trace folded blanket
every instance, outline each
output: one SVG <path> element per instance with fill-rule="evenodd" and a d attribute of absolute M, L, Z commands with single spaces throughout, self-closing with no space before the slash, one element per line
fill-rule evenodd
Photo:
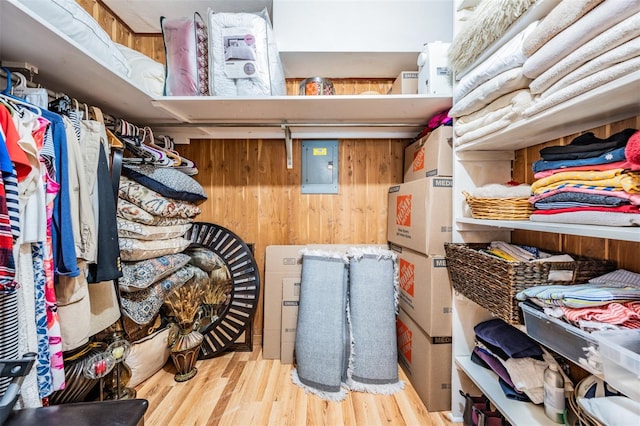
<path fill-rule="evenodd" d="M 530 78 L 535 78 L 561 59 L 565 57 L 579 46 L 581 46 L 599 34 L 632 15 L 640 11 L 640 0 L 616 0 L 603 2 L 554 37 L 548 42 L 542 46 L 524 63 L 523 68 L 524 75 Z"/>
<path fill-rule="evenodd" d="M 631 193 L 640 193 L 640 173 L 632 172 L 628 172 L 624 173 L 618 169 L 619 174 L 613 173 L 617 171 L 615 169 L 610 171 L 596 172 L 573 172 L 559 173 L 532 183 L 531 188 L 533 194 L 538 194 L 553 189 L 569 186 L 579 186 L 597 189 L 624 191 Z"/>
<path fill-rule="evenodd" d="M 529 108 L 523 112 L 525 117 L 531 116 L 561 103 L 579 96 L 580 95 L 622 77 L 640 70 L 640 57 L 636 57 L 615 65 L 609 68 L 595 73 L 556 92 L 543 99 L 538 100 Z"/>
<path fill-rule="evenodd" d="M 522 66 L 505 71 L 477 87 L 464 97 L 455 103 L 449 112 L 449 117 L 459 117 L 470 114 L 481 109 L 501 96 L 528 87 L 530 80 L 522 75 Z"/>
<path fill-rule="evenodd" d="M 618 162 L 599 164 L 593 165 L 575 166 L 563 167 L 555 169 L 551 169 L 538 172 L 534 174 L 534 179 L 541 179 L 552 175 L 557 173 L 569 171 L 602 171 L 622 168 L 627 169 L 632 166 L 625 161 L 616 161 Z"/>
<path fill-rule="evenodd" d="M 599 138 L 592 132 L 587 132 L 575 137 L 568 145 L 556 145 L 543 148 L 539 152 L 541 157 L 545 160 L 575 160 L 596 157 L 611 150 L 625 147 L 629 139 L 637 130 L 633 128 L 628 128 L 613 134 L 606 138 Z"/>
<path fill-rule="evenodd" d="M 563 314 L 567 320 L 577 322 L 581 320 L 596 321 L 614 324 L 623 324 L 628 321 L 633 320 L 640 320 L 640 302 L 614 302 L 603 306 L 580 308 L 574 308 L 562 307 Z"/>
<path fill-rule="evenodd" d="M 640 226 L 640 213 L 621 213 L 598 211 L 575 211 L 573 212 L 559 213 L 550 215 L 533 213 L 528 219 L 535 222 L 564 223 L 569 224 L 576 224 L 597 225 L 622 227 L 623 226 Z M 640 240 L 640 233 L 637 238 Z"/>
<path fill-rule="evenodd" d="M 540 188 L 548 186 L 554 183 L 571 180 L 576 181 L 580 180 L 587 181 L 595 181 L 615 178 L 623 174 L 625 169 L 610 169 L 612 170 L 598 171 L 570 171 L 557 173 L 534 182 L 531 187 L 532 191 L 534 192 Z"/>
<path fill-rule="evenodd" d="M 636 206 L 630 205 L 629 204 L 625 205 L 612 207 L 590 206 L 580 207 L 573 207 L 558 209 L 553 210 L 535 211 L 535 214 L 548 215 L 552 215 L 564 213 L 578 212 L 591 211 L 598 211 L 614 213 L 628 213 L 635 214 L 640 213 L 640 209 Z"/>
<path fill-rule="evenodd" d="M 563 205 L 566 204 L 572 204 L 572 203 L 584 205 L 609 206 L 617 206 L 627 204 L 629 204 L 628 200 L 612 196 L 587 193 L 573 192 L 560 192 L 562 193 L 551 194 L 535 202 L 536 208 L 553 208 L 572 207 L 571 205 Z"/>
<path fill-rule="evenodd" d="M 448 53 L 449 61 L 452 70 L 456 75 L 473 63 L 483 51 L 505 33 L 510 26 L 533 4 L 536 0 L 483 0 L 475 9 L 469 20 L 465 24 L 462 30 L 455 35 Z"/>
<path fill-rule="evenodd" d="M 487 59 L 475 67 L 456 84 L 453 89 L 453 99 L 455 103 L 481 84 L 510 69 L 521 67 L 526 59 L 525 55 L 522 52 L 522 44 L 525 37 L 534 29 L 539 21 L 535 21 L 513 38 L 506 43 Z"/>
<path fill-rule="evenodd" d="M 589 283 L 598 284 L 615 284 L 619 286 L 628 286 L 637 287 L 640 291 L 640 273 L 633 272 L 623 269 L 617 269 L 617 270 L 609 272 L 589 280 Z"/>
<path fill-rule="evenodd" d="M 640 293 L 637 288 L 629 287 L 610 286 L 597 284 L 579 284 L 575 285 L 547 285 L 530 287 L 516 294 L 516 300 L 525 300 L 531 298 L 536 298 L 548 305 L 576 308 L 580 308 L 606 305 L 606 303 L 635 301 L 640 300 Z"/>
<path fill-rule="evenodd" d="M 565 168 L 565 167 L 586 166 L 609 163 L 620 162 L 625 162 L 625 148 L 618 148 L 604 153 L 596 157 L 592 157 L 581 159 L 569 160 L 567 159 L 550 161 L 540 160 L 533 163 L 532 168 L 535 173 L 547 170 Z M 621 168 L 626 168 L 626 166 L 621 166 Z"/>
<path fill-rule="evenodd" d="M 531 92 L 535 94 L 542 93 L 559 80 L 582 65 L 586 64 L 620 45 L 640 36 L 640 13 L 637 13 L 613 26 L 574 50 L 565 57 L 552 65 L 545 71 L 533 80 L 530 85 Z"/>
<path fill-rule="evenodd" d="M 454 128 L 457 136 L 456 141 L 456 146 L 464 144 L 500 130 L 507 127 L 521 118 L 522 112 L 532 104 L 532 99 L 528 89 L 522 89 L 502 96 L 493 102 L 479 110 L 471 114 L 459 118 L 456 122 Z"/>
<path fill-rule="evenodd" d="M 604 190 L 585 187 L 572 187 L 569 186 L 547 191 L 535 195 L 529 198 L 529 203 L 534 203 L 537 201 L 553 195 L 567 192 L 568 193 L 581 193 L 598 195 L 602 195 L 610 197 L 616 197 L 629 202 L 629 203 L 637 206 L 640 205 L 640 194 L 633 194 L 623 191 Z"/>
<path fill-rule="evenodd" d="M 608 51 L 586 63 L 559 80 L 541 94 L 541 98 L 545 98 L 554 93 L 564 88 L 597 72 L 608 68 L 614 65 L 636 57 L 640 56 L 640 37 L 636 38 Z M 639 34 L 640 32 L 640 14 L 638 21 Z"/>
<path fill-rule="evenodd" d="M 571 0 L 573 1 L 560 2 L 540 23 L 535 30 L 530 33 L 524 40 L 522 48 L 524 56 L 530 56 L 556 35 L 579 19 L 592 9 L 601 3 L 604 0 Z"/>

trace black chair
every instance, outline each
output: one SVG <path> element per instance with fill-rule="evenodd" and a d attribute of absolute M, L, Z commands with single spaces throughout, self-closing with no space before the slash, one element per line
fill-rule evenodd
<path fill-rule="evenodd" d="M 29 372 L 36 358 L 36 354 L 28 353 L 18 360 L 8 360 L 0 359 L 0 377 L 13 377 L 12 381 L 7 390 L 0 401 L 0 425 L 12 426 L 27 425 L 73 426 L 78 425 L 105 426 L 129 426 L 144 425 L 144 415 L 148 407 L 148 401 L 144 399 L 130 399 L 75 403 L 56 405 L 45 407 L 20 409 L 14 410 L 14 406 L 20 394 L 20 388 L 25 377 Z"/>

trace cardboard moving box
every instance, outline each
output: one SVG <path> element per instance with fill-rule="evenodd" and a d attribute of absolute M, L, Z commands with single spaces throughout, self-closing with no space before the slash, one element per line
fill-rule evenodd
<path fill-rule="evenodd" d="M 424 333 L 412 319 L 401 309 L 397 318 L 397 330 L 399 362 L 413 386 L 429 412 L 442 411 L 447 411 L 451 409 L 451 384 L 452 350 L 451 337 L 431 337 Z"/>
<path fill-rule="evenodd" d="M 453 169 L 452 126 L 440 126 L 404 149 L 404 183 L 422 178 L 434 176 L 452 176 Z"/>
<path fill-rule="evenodd" d="M 302 263 L 301 251 L 306 245 L 272 245 L 266 247 L 265 265 L 264 304 L 263 339 L 263 359 L 280 359 L 282 327 L 282 302 L 284 283 L 294 279 L 300 282 Z"/>
<path fill-rule="evenodd" d="M 281 336 L 280 359 L 282 364 L 293 364 L 298 312 L 300 289 L 300 278 L 283 278 L 283 284 L 281 326 Z"/>
<path fill-rule="evenodd" d="M 388 194 L 388 212 L 387 235 L 388 241 L 427 255 L 445 255 L 444 242 L 451 242 L 452 230 L 452 179 L 443 177 L 428 177 L 390 187 Z"/>
<path fill-rule="evenodd" d="M 399 306 L 430 336 L 451 336 L 452 304 L 452 290 L 447 270 L 445 257 L 437 255 L 428 256 L 406 248 L 391 244 L 390 248 L 397 253 L 399 266 Z"/>
<path fill-rule="evenodd" d="M 418 71 L 402 71 L 399 75 L 395 80 L 389 92 L 391 94 L 418 94 Z"/>

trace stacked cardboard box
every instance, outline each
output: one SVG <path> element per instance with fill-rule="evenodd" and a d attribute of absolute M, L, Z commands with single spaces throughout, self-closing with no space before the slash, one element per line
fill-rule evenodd
<path fill-rule="evenodd" d="M 397 322 L 399 362 L 429 411 L 442 411 L 451 409 L 451 312 L 452 292 L 446 268 L 444 243 L 451 241 L 452 229 L 452 127 L 440 127 L 405 149 L 405 176 L 404 183 L 390 188 L 388 199 L 388 238 L 391 249 L 397 252 L 400 271 L 399 278 L 400 289 L 399 300 L 400 310 Z"/>

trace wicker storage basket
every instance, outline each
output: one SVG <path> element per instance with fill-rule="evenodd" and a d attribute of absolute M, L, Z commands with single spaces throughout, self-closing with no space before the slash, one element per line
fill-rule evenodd
<path fill-rule="evenodd" d="M 501 259 L 477 250 L 488 247 L 488 244 L 445 244 L 447 270 L 454 289 L 510 324 L 523 324 L 523 317 L 515 297 L 517 293 L 532 286 L 549 285 L 565 285 L 585 283 L 590 279 L 602 275 L 615 269 L 616 263 L 608 260 L 572 255 L 574 262 L 514 262 Z M 573 270 L 573 279 L 569 281 L 548 281 L 550 270 Z"/>
<path fill-rule="evenodd" d="M 529 201 L 528 197 L 492 198 L 475 197 L 463 190 L 463 194 L 470 209 L 472 217 L 476 219 L 509 220 L 528 220 L 534 209 L 533 205 Z"/>

